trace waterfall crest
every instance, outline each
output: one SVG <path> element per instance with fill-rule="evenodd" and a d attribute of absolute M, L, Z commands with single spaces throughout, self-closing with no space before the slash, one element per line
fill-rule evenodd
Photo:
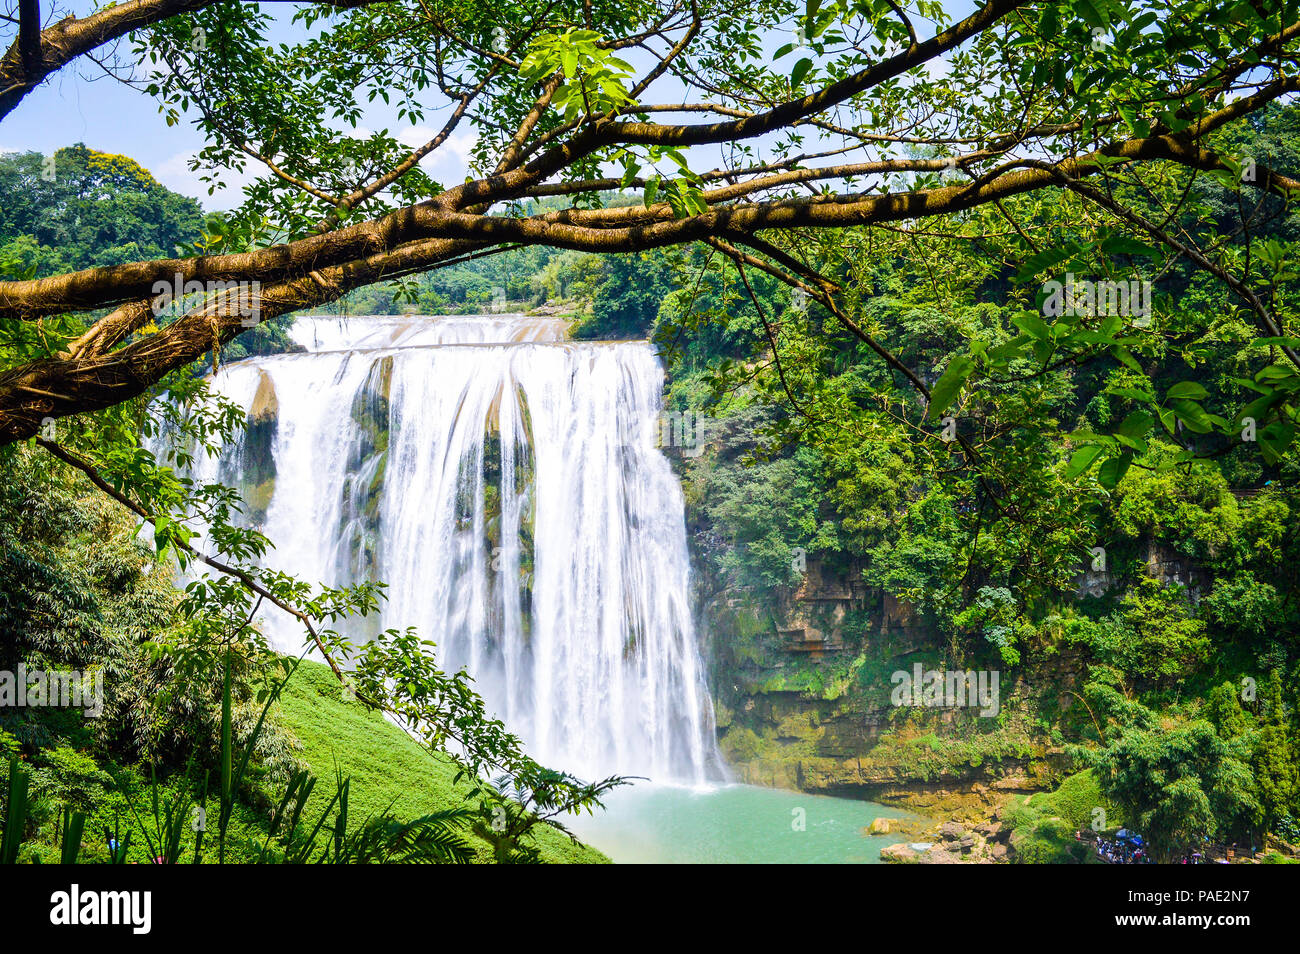
<path fill-rule="evenodd" d="M 248 411 L 250 425 L 239 443 L 208 468 L 243 489 L 249 513 L 276 545 L 266 563 L 301 577 L 338 586 L 374 578 L 390 585 L 378 626 L 413 626 L 438 643 L 439 663 L 448 670 L 466 668 L 493 710 L 542 762 L 582 775 L 638 774 L 664 781 L 703 782 L 716 764 L 712 711 L 691 615 L 683 497 L 670 465 L 656 444 L 663 370 L 649 344 L 568 342 L 562 321 L 511 315 L 432 318 L 300 318 L 290 334 L 308 353 L 248 359 L 223 368 L 211 381 L 215 390 Z M 279 612 L 264 621 L 276 648 L 297 650 L 302 632 Z"/>

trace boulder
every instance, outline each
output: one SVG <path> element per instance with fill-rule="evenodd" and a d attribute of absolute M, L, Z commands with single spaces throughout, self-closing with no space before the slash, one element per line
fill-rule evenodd
<path fill-rule="evenodd" d="M 961 858 L 956 854 L 941 848 L 935 847 L 921 855 L 919 859 L 919 863 L 924 864 L 957 864 L 961 862 Z"/>
<path fill-rule="evenodd" d="M 960 840 L 966 833 L 965 828 L 957 822 L 949 821 L 943 824 L 939 830 L 940 838 L 945 842 L 951 842 Z"/>
<path fill-rule="evenodd" d="M 881 817 L 873 820 L 868 827 L 868 834 L 875 835 L 890 833 L 892 826 L 892 819 Z"/>
<path fill-rule="evenodd" d="M 881 861 L 887 863 L 915 863 L 921 856 L 906 844 L 899 843 L 882 848 L 880 855 Z"/>

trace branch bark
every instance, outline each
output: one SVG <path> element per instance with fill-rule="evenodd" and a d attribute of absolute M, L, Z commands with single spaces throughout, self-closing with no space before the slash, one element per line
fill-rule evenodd
<path fill-rule="evenodd" d="M 626 253 L 699 241 L 747 246 L 791 274 L 807 275 L 760 237 L 763 232 L 882 225 L 962 212 L 1043 188 L 1088 189 L 1082 184 L 1117 160 L 1173 162 L 1199 171 L 1231 168 L 1229 161 L 1204 147 L 1205 136 L 1300 89 L 1300 78 L 1258 79 L 1253 92 L 1193 121 L 1177 135 L 1163 127 L 1142 138 L 1119 139 L 1080 155 L 1071 144 L 1058 160 L 1006 158 L 1017 145 L 1037 156 L 1048 150 L 1041 137 L 1069 141 L 1083 129 L 1082 122 L 1039 122 L 1026 110 L 976 143 L 956 136 L 934 140 L 946 149 L 963 142 L 967 151 L 953 158 L 887 158 L 803 168 L 798 157 L 704 174 L 706 212 L 679 218 L 667 202 L 607 209 L 572 208 L 528 216 L 490 215 L 501 202 L 614 187 L 622 181 L 591 177 L 591 171 L 617 148 L 640 145 L 681 147 L 721 143 L 740 146 L 776 131 L 808 127 L 842 130 L 855 149 L 868 139 L 911 142 L 907 135 L 878 136 L 829 122 L 836 108 L 988 30 L 1029 0 L 992 0 L 955 26 L 808 95 L 750 111 L 696 104 L 727 117 L 726 121 L 679 125 L 621 121 L 614 113 L 554 125 L 537 136 L 560 80 L 558 74 L 535 87 L 536 100 L 508 139 L 493 174 L 463 182 L 427 201 L 339 229 L 328 217 L 314 234 L 267 248 L 230 254 L 135 262 L 26 281 L 0 282 L 0 319 L 37 320 L 48 316 L 106 308 L 111 312 L 53 357 L 0 372 L 0 444 L 35 434 L 43 418 L 96 410 L 142 394 L 173 372 L 244 331 L 246 323 L 208 304 L 162 329 L 131 341 L 151 320 L 150 299 L 159 284 L 255 282 L 261 319 L 328 302 L 356 287 L 429 269 L 463 254 L 480 254 L 508 246 L 542 245 L 589 252 Z M 81 37 L 79 43 L 206 4 L 212 0 L 129 0 L 79 21 L 68 19 L 41 32 L 37 51 L 46 59 L 76 55 L 64 35 Z M 955 163 L 972 175 L 971 181 L 896 193 L 867 192 L 764 198 L 792 187 L 898 171 L 934 171 Z M 466 91 L 439 134 L 356 193 L 329 201 L 343 211 L 376 194 L 448 138 L 487 79 Z M 1249 56 L 1209 69 L 1199 82 L 1206 91 L 1237 81 Z M 1265 168 L 1254 186 L 1288 198 L 1300 194 L 1300 181 Z M 684 55 L 702 20 L 693 2 L 691 17 L 659 65 Z M 1296 23 L 1259 42 L 1258 49 L 1278 52 L 1300 32 Z M 1113 115 L 1091 124 L 1092 135 L 1122 127 Z M 16 45 L 0 68 L 23 67 Z M 552 181 L 575 168 L 587 174 L 579 180 Z M 1198 85 L 1180 81 L 1176 96 L 1190 95 Z M 359 6 L 369 0 L 335 0 L 333 6 Z M 813 155 L 825 159 L 846 150 L 828 150 Z M 924 393 L 920 380 L 898 367 Z M 1261 327 L 1272 331 L 1265 309 Z"/>

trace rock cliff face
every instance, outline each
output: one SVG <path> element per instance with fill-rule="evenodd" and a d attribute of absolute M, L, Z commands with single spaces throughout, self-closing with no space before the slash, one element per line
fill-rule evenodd
<path fill-rule="evenodd" d="M 720 747 L 737 781 L 927 807 L 969 797 L 990 804 L 1010 793 L 1033 791 L 1049 786 L 1062 764 L 1060 747 L 1031 730 L 1029 712 L 1046 703 L 1068 709 L 1074 666 L 1068 658 L 1059 660 L 1053 672 L 1001 683 L 998 716 L 981 716 L 977 707 L 912 707 L 893 704 L 897 673 L 910 673 L 917 663 L 927 670 L 944 668 L 945 642 L 910 604 L 862 584 L 860 567 L 833 573 L 821 561 L 809 559 L 800 585 L 766 600 L 710 587 L 706 576 L 701 587 L 701 615 L 711 650 L 713 685 Z"/>
<path fill-rule="evenodd" d="M 800 586 L 777 604 L 776 632 L 785 649 L 790 652 L 807 652 L 818 656 L 827 652 L 839 652 L 845 648 L 844 627 L 851 614 L 864 610 L 871 595 L 864 583 L 825 572 L 822 562 L 815 559 L 807 562 L 803 580 Z"/>
<path fill-rule="evenodd" d="M 237 473 L 230 475 L 236 480 L 242 482 L 248 515 L 254 524 L 263 524 L 274 489 L 276 476 L 273 450 L 279 425 L 279 402 L 272 379 L 263 371 L 260 375 L 256 392 L 248 414 L 242 452 L 244 456 Z"/>
<path fill-rule="evenodd" d="M 1165 544 L 1152 540 L 1145 540 L 1140 544 L 1138 556 L 1146 575 L 1166 586 L 1185 586 L 1189 597 L 1193 603 L 1198 602 L 1212 583 L 1210 575 L 1193 561 Z M 1111 567 L 1103 561 L 1094 560 L 1094 565 L 1081 572 L 1076 582 L 1078 596 L 1101 597 L 1117 583 Z"/>

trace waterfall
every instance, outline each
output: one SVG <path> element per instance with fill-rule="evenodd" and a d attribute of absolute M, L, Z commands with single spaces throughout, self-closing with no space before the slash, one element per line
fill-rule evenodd
<path fill-rule="evenodd" d="M 250 424 L 239 442 L 206 468 L 243 491 L 249 520 L 259 523 L 276 546 L 265 562 L 301 578 L 340 586 L 371 578 L 388 583 L 388 598 L 373 629 L 412 626 L 437 643 L 441 667 L 468 670 L 490 707 L 543 763 L 588 777 L 616 773 L 698 783 L 716 766 L 712 713 L 691 615 L 683 497 L 672 468 L 657 444 L 663 369 L 645 342 L 571 342 L 559 320 L 495 315 L 434 318 L 300 318 L 290 334 L 308 352 L 244 360 L 225 367 L 212 379 L 213 389 L 246 410 Z M 301 647 L 302 632 L 277 610 L 263 621 L 273 645 L 289 652 Z"/>

